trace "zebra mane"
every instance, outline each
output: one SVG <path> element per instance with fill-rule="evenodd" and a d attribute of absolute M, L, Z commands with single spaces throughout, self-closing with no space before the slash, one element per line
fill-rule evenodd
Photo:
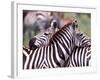
<path fill-rule="evenodd" d="M 73 22 L 69 23 L 66 25 L 65 25 L 55 33 L 54 33 L 52 37 L 50 38 L 49 43 L 51 43 L 53 39 L 55 39 L 56 36 L 62 32 L 62 30 L 63 30 L 70 27 L 70 25 L 74 24 L 72 23 Z"/>

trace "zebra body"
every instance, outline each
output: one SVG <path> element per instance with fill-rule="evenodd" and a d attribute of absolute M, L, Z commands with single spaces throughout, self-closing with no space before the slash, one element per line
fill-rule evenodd
<path fill-rule="evenodd" d="M 69 66 L 72 67 L 76 67 L 89 66 L 91 65 L 90 61 L 91 57 L 91 47 L 75 47 L 72 52 L 69 62 Z"/>

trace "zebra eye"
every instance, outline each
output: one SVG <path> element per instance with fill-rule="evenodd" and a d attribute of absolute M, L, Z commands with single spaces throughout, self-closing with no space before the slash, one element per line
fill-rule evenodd
<path fill-rule="evenodd" d="M 56 28 L 57 27 L 57 23 L 56 20 L 53 20 L 51 23 L 51 27 Z"/>

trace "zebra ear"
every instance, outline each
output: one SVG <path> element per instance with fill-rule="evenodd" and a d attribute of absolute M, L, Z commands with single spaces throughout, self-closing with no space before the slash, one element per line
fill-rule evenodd
<path fill-rule="evenodd" d="M 77 28 L 78 28 L 78 24 L 77 20 L 75 20 L 72 22 L 72 26 L 74 30 Z"/>

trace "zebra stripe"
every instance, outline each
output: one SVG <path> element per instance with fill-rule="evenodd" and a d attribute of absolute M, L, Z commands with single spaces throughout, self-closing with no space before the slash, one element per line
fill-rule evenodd
<path fill-rule="evenodd" d="M 24 63 L 28 65 L 27 66 L 23 68 L 26 69 L 24 68 L 28 69 L 41 68 L 52 68 L 59 67 L 63 67 L 64 61 L 66 61 L 69 57 L 70 53 L 71 55 L 71 50 L 72 50 L 74 46 L 73 39 L 75 38 L 73 34 L 75 34 L 73 26 L 74 27 L 72 23 L 71 23 L 67 25 L 66 25 L 52 36 L 53 37 L 49 40 L 49 44 L 45 46 L 40 46 L 42 47 L 37 48 L 34 50 L 30 50 L 30 52 L 32 52 L 29 56 L 28 63 Z"/>

